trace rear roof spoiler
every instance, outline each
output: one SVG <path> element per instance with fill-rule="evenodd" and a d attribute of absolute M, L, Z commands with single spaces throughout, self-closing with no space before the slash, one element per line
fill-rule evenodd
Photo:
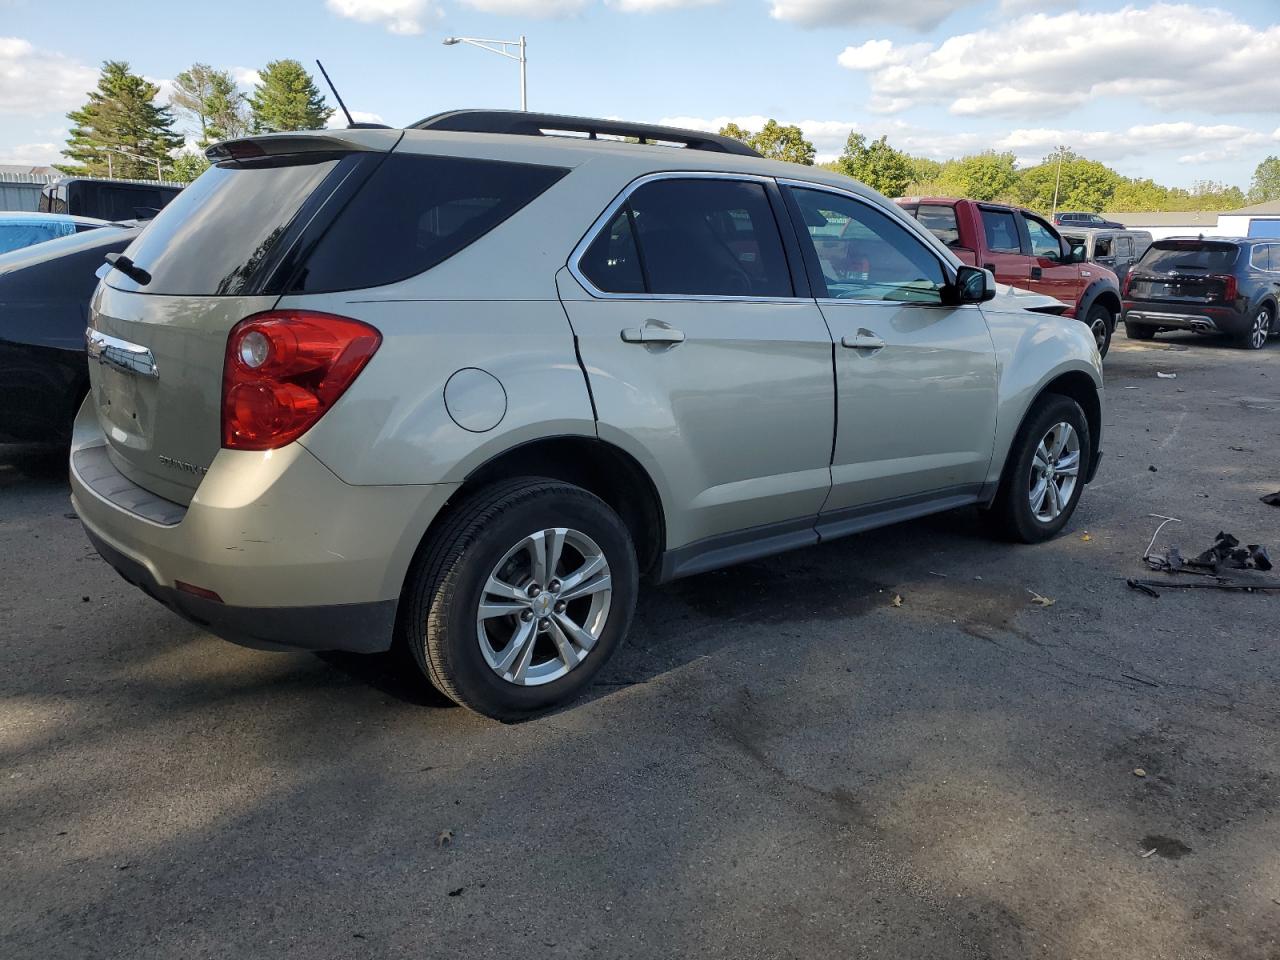
<path fill-rule="evenodd" d="M 690 149 L 758 157 L 759 153 L 740 141 L 716 134 L 666 126 L 522 111 L 465 109 L 444 112 L 426 118 L 411 125 L 405 129 L 535 136 L 563 134 L 577 134 L 593 140 L 602 136 L 632 138 L 642 143 L 677 144 Z"/>
<path fill-rule="evenodd" d="M 205 156 L 214 163 L 226 160 L 244 160 L 262 157 L 312 153 L 355 152 L 383 152 L 391 150 L 403 135 L 401 130 L 362 128 L 310 132 L 270 133 L 217 142 L 205 149 Z"/>

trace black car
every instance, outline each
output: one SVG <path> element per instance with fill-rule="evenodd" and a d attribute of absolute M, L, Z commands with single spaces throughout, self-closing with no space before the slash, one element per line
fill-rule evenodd
<path fill-rule="evenodd" d="M 1082 227 L 1120 229 L 1124 229 L 1124 224 L 1109 220 L 1096 213 L 1082 212 L 1057 212 L 1052 218 L 1055 226 L 1066 227 Z"/>
<path fill-rule="evenodd" d="M 1133 267 L 1123 287 L 1123 318 L 1129 339 L 1148 340 L 1161 330 L 1190 330 L 1202 334 L 1229 334 L 1243 347 L 1257 350 L 1265 344 L 1275 322 L 1280 302 L 1280 241 L 1243 238 L 1170 238 L 1156 241 Z"/>
<path fill-rule="evenodd" d="M 0 256 L 0 442 L 68 444 L 76 412 L 89 387 L 84 335 L 88 319 L 88 307 L 107 253 L 122 251 L 139 234 L 141 227 L 109 225 L 99 229 L 49 241 Z"/>
<path fill-rule="evenodd" d="M 80 215 L 115 221 L 152 218 L 180 192 L 184 186 L 157 182 L 132 181 L 92 178 L 67 177 L 58 180 L 43 188 L 39 202 L 39 211 Z"/>

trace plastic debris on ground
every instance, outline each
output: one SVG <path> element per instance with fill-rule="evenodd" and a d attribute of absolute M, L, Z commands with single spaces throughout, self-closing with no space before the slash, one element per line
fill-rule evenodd
<path fill-rule="evenodd" d="M 1153 548 L 1160 533 L 1169 523 L 1182 523 L 1178 518 L 1151 514 L 1161 521 L 1142 558 L 1150 569 L 1172 575 L 1191 574 L 1206 578 L 1198 582 L 1174 579 L 1152 580 L 1125 578 L 1128 587 L 1152 597 L 1159 597 L 1158 588 L 1212 589 L 1245 592 L 1280 591 L 1280 581 L 1267 578 L 1229 578 L 1219 574 L 1225 570 L 1264 572 L 1274 569 L 1266 546 L 1258 544 L 1242 544 L 1234 535 L 1220 530 L 1215 538 L 1213 545 L 1193 557 L 1185 557 L 1177 546 L 1171 545 L 1161 553 L 1154 552 Z"/>
<path fill-rule="evenodd" d="M 1260 498 L 1263 503 L 1274 506 L 1280 506 L 1280 490 L 1274 493 L 1266 495 Z"/>

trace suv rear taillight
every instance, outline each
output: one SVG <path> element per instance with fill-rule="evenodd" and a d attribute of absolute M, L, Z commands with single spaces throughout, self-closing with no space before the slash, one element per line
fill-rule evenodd
<path fill-rule="evenodd" d="M 302 310 L 279 310 L 253 315 L 236 324 L 229 335 L 224 367 L 222 395 L 222 446 L 229 449 L 262 450 L 278 448 L 292 442 L 313 426 L 347 389 L 379 347 L 382 335 L 371 326 L 349 318 Z"/>
<path fill-rule="evenodd" d="M 1133 274 L 1131 270 L 1123 280 L 1121 292 L 1122 298 L 1128 298 L 1133 279 Z"/>
<path fill-rule="evenodd" d="M 1235 300 L 1238 295 L 1238 282 L 1236 276 L 1228 274 L 1229 275 L 1211 275 L 1208 279 L 1220 281 L 1223 285 L 1221 299 L 1225 302 L 1230 302 Z"/>

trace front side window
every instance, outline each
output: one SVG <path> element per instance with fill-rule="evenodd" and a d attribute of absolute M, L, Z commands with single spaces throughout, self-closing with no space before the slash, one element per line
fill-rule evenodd
<path fill-rule="evenodd" d="M 1061 245 L 1058 237 L 1047 224 L 1037 218 L 1026 216 L 1024 218 L 1029 234 L 1033 256 L 1041 258 L 1059 259 L 1061 255 Z"/>
<path fill-rule="evenodd" d="M 791 192 L 796 202 L 811 241 L 826 290 L 818 289 L 818 296 L 836 299 L 877 300 L 940 304 L 946 277 L 939 259 L 916 237 L 899 222 L 869 205 L 846 196 L 802 188 L 792 188 Z"/>
<path fill-rule="evenodd" d="M 981 212 L 987 249 L 994 252 L 1021 254 L 1021 246 L 1015 219 L 1012 212 L 994 209 L 982 208 Z"/>
<path fill-rule="evenodd" d="M 1095 250 L 1094 255 L 1096 259 L 1110 259 L 1113 255 L 1112 239 L 1108 237 L 1098 237 L 1095 241 Z"/>
<path fill-rule="evenodd" d="M 763 184 L 715 178 L 672 179 L 652 180 L 633 191 L 606 229 L 597 235 L 578 264 L 584 276 L 601 291 L 613 293 L 644 293 L 669 296 L 788 297 L 795 295 L 778 227 Z"/>

